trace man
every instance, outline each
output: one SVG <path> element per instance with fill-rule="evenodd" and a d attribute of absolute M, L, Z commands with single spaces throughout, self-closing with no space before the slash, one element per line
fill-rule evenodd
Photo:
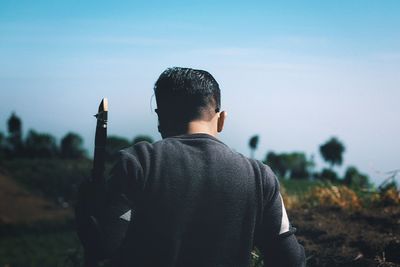
<path fill-rule="evenodd" d="M 115 266 L 161 266 L 244 267 L 250 265 L 251 252 L 256 245 L 264 257 L 264 266 L 305 266 L 304 249 L 297 241 L 294 235 L 295 230 L 290 226 L 279 190 L 279 183 L 269 167 L 258 161 L 250 159 L 232 150 L 216 138 L 218 133 L 222 131 L 227 114 L 220 110 L 220 89 L 215 79 L 207 71 L 176 67 L 168 69 L 161 74 L 154 87 L 159 123 L 159 131 L 164 139 L 153 144 L 142 142 L 120 152 L 120 157 L 106 186 L 103 201 L 97 202 L 105 207 L 102 215 L 102 208 L 96 208 L 102 242 L 108 243 L 107 248 L 101 250 L 108 252 Z M 120 220 L 130 221 L 128 226 L 119 230 L 101 221 L 106 221 L 113 208 L 119 205 L 128 207 L 133 212 L 124 210 L 115 216 Z"/>

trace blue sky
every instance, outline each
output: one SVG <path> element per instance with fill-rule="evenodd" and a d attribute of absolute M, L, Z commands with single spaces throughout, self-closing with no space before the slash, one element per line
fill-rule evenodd
<path fill-rule="evenodd" d="M 156 115 L 151 111 L 156 105 L 150 103 L 153 85 L 159 74 L 166 68 L 172 66 L 185 66 L 205 69 L 211 72 L 220 83 L 223 95 L 222 104 L 229 114 L 229 119 L 221 139 L 240 152 L 248 154 L 247 141 L 252 134 L 259 134 L 262 140 L 256 157 L 263 159 L 267 151 L 273 150 L 277 152 L 304 151 L 322 166 L 317 147 L 332 136 L 336 136 L 346 144 L 345 165 L 355 165 L 379 182 L 385 177 L 381 172 L 400 168 L 400 135 L 399 110 L 400 88 L 400 1 L 247 1 L 102 1 L 1 1 L 0 7 L 0 130 L 6 132 L 6 120 L 13 110 L 23 119 L 24 132 L 32 128 L 42 132 L 50 132 L 59 139 L 68 131 L 78 132 L 84 137 L 87 148 L 92 149 L 94 125 L 92 116 L 102 96 L 108 96 L 110 103 L 110 133 L 132 138 L 138 134 L 148 134 L 158 139 Z"/>

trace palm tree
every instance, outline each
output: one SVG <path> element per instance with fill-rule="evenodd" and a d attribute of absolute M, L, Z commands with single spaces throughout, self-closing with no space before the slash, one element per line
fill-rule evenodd
<path fill-rule="evenodd" d="M 330 164 L 331 169 L 336 165 L 340 166 L 342 164 L 343 160 L 343 152 L 345 151 L 345 147 L 337 138 L 333 137 L 325 143 L 320 146 L 320 152 L 324 160 Z"/>
<path fill-rule="evenodd" d="M 259 141 L 259 136 L 257 135 L 255 135 L 251 137 L 249 141 L 249 145 L 251 153 L 250 156 L 252 158 L 254 158 L 254 155 L 255 151 L 257 148 Z"/>

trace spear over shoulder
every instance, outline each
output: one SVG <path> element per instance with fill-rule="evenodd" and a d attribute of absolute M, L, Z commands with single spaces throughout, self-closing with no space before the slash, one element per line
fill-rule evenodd
<path fill-rule="evenodd" d="M 93 163 L 92 176 L 93 181 L 100 184 L 105 182 L 104 172 L 105 170 L 105 153 L 107 137 L 108 108 L 108 98 L 103 98 L 100 104 L 98 110 L 98 114 L 94 115 L 97 119 L 95 138 L 94 159 Z"/>
<path fill-rule="evenodd" d="M 99 261 L 110 257 L 122 241 L 129 224 L 131 211 L 129 205 L 120 200 L 118 206 L 114 205 L 110 206 L 107 202 L 107 189 L 105 167 L 105 155 L 107 139 L 108 107 L 108 98 L 103 98 L 98 109 L 98 113 L 94 115 L 97 119 L 95 137 L 95 143 L 93 163 L 93 167 L 90 179 L 84 181 L 81 185 L 79 190 L 77 203 L 75 211 L 77 227 L 77 232 L 84 249 L 85 267 L 97 267 Z"/>
<path fill-rule="evenodd" d="M 105 153 L 107 137 L 108 108 L 108 98 L 103 98 L 98 108 L 98 112 L 95 116 L 97 120 L 96 126 L 95 137 L 95 143 L 93 163 L 92 176 L 92 182 L 98 187 L 103 188 L 105 183 L 105 178 L 104 174 L 105 168 Z M 95 251 L 91 252 L 85 247 L 85 267 L 93 267 L 98 266 Z M 97 220 L 92 215 L 90 220 L 93 225 L 97 230 L 96 235 L 100 235 L 99 231 L 100 231 Z"/>

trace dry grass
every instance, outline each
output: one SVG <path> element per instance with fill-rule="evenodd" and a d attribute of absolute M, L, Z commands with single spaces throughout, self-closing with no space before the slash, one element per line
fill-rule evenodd
<path fill-rule="evenodd" d="M 281 193 L 285 203 L 285 206 L 289 209 L 294 208 L 316 206 L 334 206 L 346 210 L 359 210 L 372 204 L 375 206 L 394 206 L 400 204 L 400 192 L 396 187 L 392 187 L 379 191 L 366 192 L 356 191 L 344 185 L 323 184 L 312 187 L 307 191 L 302 194 L 289 194 L 282 185 L 281 189 Z"/>
<path fill-rule="evenodd" d="M 343 209 L 350 209 L 354 210 L 362 208 L 362 201 L 356 192 L 346 186 L 342 185 L 337 185 L 325 184 L 313 187 L 303 194 L 288 194 L 283 186 L 281 189 L 281 193 L 285 203 L 286 208 L 289 209 L 301 207 L 318 206 L 316 205 L 329 206 L 337 206 Z"/>
<path fill-rule="evenodd" d="M 380 206 L 384 206 L 399 205 L 400 203 L 400 191 L 394 187 L 391 187 L 387 189 L 377 193 L 373 194 L 372 198 L 372 202 L 376 205 Z"/>
<path fill-rule="evenodd" d="M 324 187 L 318 186 L 312 189 L 305 197 L 309 202 L 314 203 L 318 205 L 331 206 L 337 206 L 344 209 L 348 209 L 357 210 L 362 208 L 362 202 L 360 198 L 356 192 L 346 186 L 329 185 Z"/>
<path fill-rule="evenodd" d="M 288 194 L 286 190 L 282 185 L 280 189 L 280 190 L 284 203 L 285 207 L 288 209 L 292 209 L 297 207 L 302 204 L 303 204 L 303 196 L 298 194 Z"/>

